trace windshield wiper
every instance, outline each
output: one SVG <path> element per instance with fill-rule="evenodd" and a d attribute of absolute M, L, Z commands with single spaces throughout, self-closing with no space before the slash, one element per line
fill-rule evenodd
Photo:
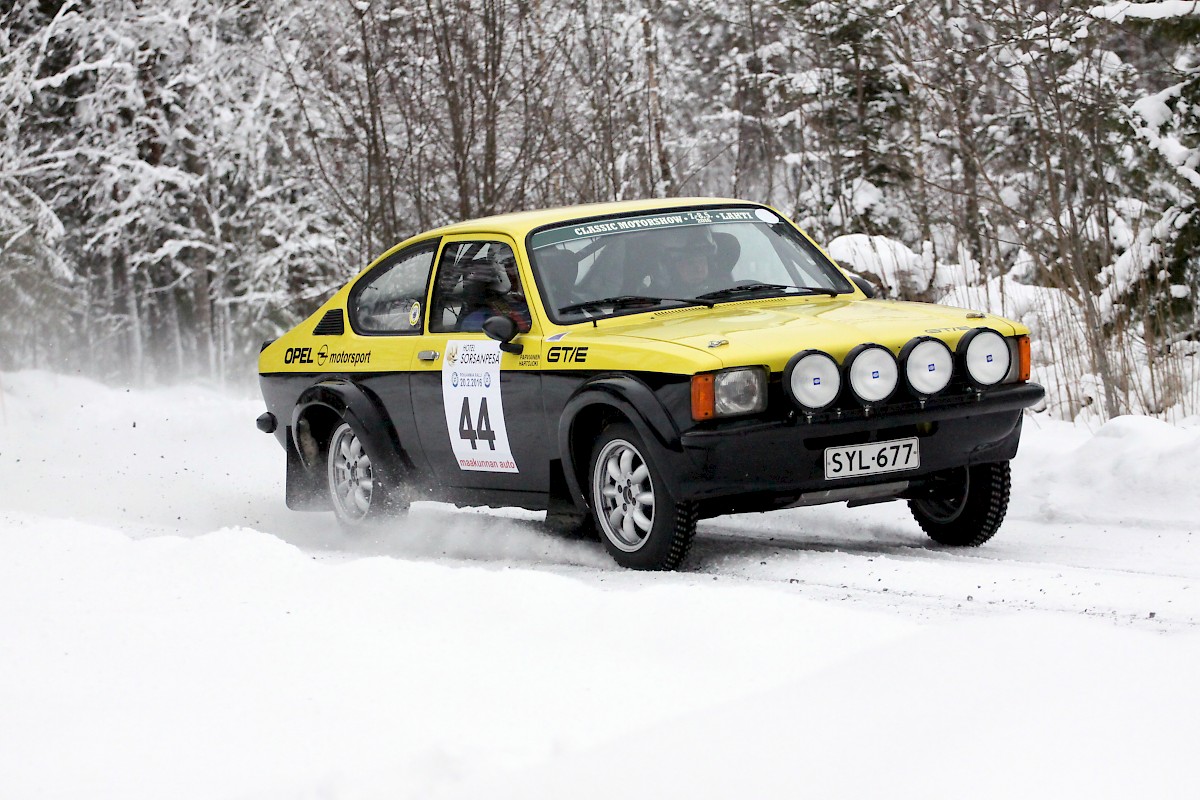
<path fill-rule="evenodd" d="M 830 296 L 837 296 L 839 292 L 832 289 L 817 287 L 799 287 L 790 285 L 767 283 L 756 283 L 746 285 L 734 286 L 701 294 L 697 299 L 706 299 L 719 300 L 743 295 L 782 291 L 790 293 L 809 295 L 816 294 L 826 294 Z"/>
<path fill-rule="evenodd" d="M 557 309 L 559 314 L 611 305 L 615 309 L 632 307 L 640 305 L 659 305 L 665 302 L 677 302 L 711 308 L 716 304 L 710 300 L 699 298 L 682 298 L 636 295 L 620 295 L 610 297 L 584 301 L 564 306 Z"/>

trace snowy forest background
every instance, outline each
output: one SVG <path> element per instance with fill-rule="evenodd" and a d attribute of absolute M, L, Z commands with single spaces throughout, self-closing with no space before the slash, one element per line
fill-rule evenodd
<path fill-rule="evenodd" d="M 0 369 L 45 368 L 143 384 L 196 375 L 223 383 L 249 380 L 260 343 L 303 318 L 373 256 L 405 237 L 440 223 L 509 210 L 648 196 L 723 195 L 768 202 L 790 215 L 847 266 L 875 279 L 890 296 L 985 307 L 1033 326 L 1035 379 L 1048 385 L 1048 411 L 1068 419 L 1144 412 L 1174 419 L 1200 413 L 1200 3 L 1181 0 L 1149 3 L 1010 0 L 740 0 L 415 0 L 411 3 L 320 0 L 18 0 L 0 22 Z"/>

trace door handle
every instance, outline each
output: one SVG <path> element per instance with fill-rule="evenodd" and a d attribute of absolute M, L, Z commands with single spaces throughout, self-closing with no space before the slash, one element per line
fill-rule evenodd
<path fill-rule="evenodd" d="M 418 359 L 424 361 L 435 361 L 439 355 L 438 351 L 432 350 L 425 350 L 418 353 Z"/>

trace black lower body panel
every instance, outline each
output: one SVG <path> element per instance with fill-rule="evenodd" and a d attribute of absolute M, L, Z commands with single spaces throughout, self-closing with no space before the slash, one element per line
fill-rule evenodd
<path fill-rule="evenodd" d="M 1017 451 L 1024 409 L 1042 397 L 1042 388 L 1033 384 L 998 391 L 975 402 L 873 418 L 861 415 L 853 419 L 809 422 L 805 418 L 692 431 L 682 435 L 680 451 L 664 453 L 673 473 L 672 487 L 679 497 L 700 502 L 702 516 L 782 507 L 798 501 L 802 495 L 884 485 L 919 485 L 922 479 L 945 470 L 974 464 L 1012 460 Z M 920 466 L 915 469 L 828 480 L 825 475 L 825 448 L 913 438 L 919 442 Z"/>

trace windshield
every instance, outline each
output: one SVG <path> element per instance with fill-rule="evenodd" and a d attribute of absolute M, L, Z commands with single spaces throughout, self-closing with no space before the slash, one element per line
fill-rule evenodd
<path fill-rule="evenodd" d="M 533 269 L 551 320 L 566 324 L 619 314 L 636 313 L 672 306 L 819 293 L 834 295 L 854 291 L 850 284 L 821 253 L 778 216 L 764 208 L 726 207 L 640 214 L 562 225 L 537 231 L 530 237 L 529 246 Z"/>

